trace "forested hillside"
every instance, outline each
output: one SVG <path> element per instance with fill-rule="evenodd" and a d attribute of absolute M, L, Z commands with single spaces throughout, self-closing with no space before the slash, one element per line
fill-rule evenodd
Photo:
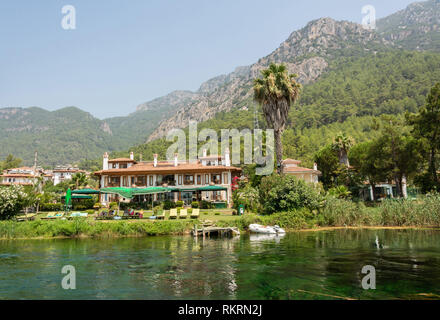
<path fill-rule="evenodd" d="M 440 78 L 440 54 L 427 52 L 401 51 L 376 52 L 360 58 L 340 58 L 330 65 L 329 72 L 318 81 L 304 87 L 299 101 L 290 111 L 288 125 L 283 137 L 284 145 L 284 156 L 300 159 L 310 166 L 315 153 L 323 146 L 330 142 L 338 132 L 342 131 L 351 136 L 359 143 L 374 138 L 376 132 L 370 128 L 374 119 L 383 114 L 402 114 L 407 111 L 416 112 L 420 106 L 424 105 L 429 90 Z M 258 106 L 249 99 L 247 103 L 249 109 L 238 108 L 230 112 L 220 112 L 212 119 L 198 124 L 198 129 L 211 128 L 219 132 L 222 128 L 252 129 L 254 125 L 254 106 L 258 111 L 258 121 L 261 128 L 265 128 L 266 125 Z M 144 160 L 151 159 L 153 153 L 158 153 L 164 158 L 167 147 L 171 144 L 163 139 L 158 140 L 132 148 L 137 157 L 141 152 Z M 127 150 L 116 155 L 127 154 Z"/>

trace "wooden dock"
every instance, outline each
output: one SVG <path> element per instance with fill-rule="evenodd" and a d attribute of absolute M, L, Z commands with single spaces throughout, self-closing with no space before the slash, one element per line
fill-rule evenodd
<path fill-rule="evenodd" d="M 239 235 L 240 233 L 239 229 L 234 227 L 228 227 L 224 228 L 211 226 L 209 227 L 204 227 L 200 228 L 196 225 L 193 230 L 192 233 L 194 237 L 198 237 L 200 236 L 204 238 L 206 237 L 210 237 L 211 235 L 220 237 L 227 236 Z"/>

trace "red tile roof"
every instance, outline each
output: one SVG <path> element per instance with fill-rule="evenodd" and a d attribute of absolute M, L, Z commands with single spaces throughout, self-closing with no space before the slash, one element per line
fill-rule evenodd
<path fill-rule="evenodd" d="M 283 164 L 299 164 L 302 162 L 299 160 L 289 159 L 285 159 L 284 161 L 283 159 Z"/>
<path fill-rule="evenodd" d="M 307 168 L 299 167 L 285 167 L 283 170 L 284 173 L 312 173 L 321 174 L 321 172 L 317 170 Z"/>
<path fill-rule="evenodd" d="M 128 168 L 124 168 L 104 170 L 99 171 L 95 172 L 95 175 L 112 174 L 119 174 L 150 173 L 164 173 L 187 172 L 225 171 L 241 171 L 241 169 L 236 167 L 219 165 L 217 166 L 203 166 L 200 162 L 192 163 L 179 163 L 178 166 L 174 166 L 174 164 L 166 161 L 161 161 L 157 163 L 157 167 L 155 167 L 153 162 L 147 162 L 138 163 Z"/>
<path fill-rule="evenodd" d="M 108 160 L 109 163 L 114 162 L 137 162 L 129 158 L 114 158 L 116 159 L 112 159 Z"/>

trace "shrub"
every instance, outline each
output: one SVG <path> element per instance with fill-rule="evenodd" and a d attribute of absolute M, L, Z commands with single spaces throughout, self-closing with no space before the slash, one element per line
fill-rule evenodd
<path fill-rule="evenodd" d="M 175 203 L 171 201 L 167 200 L 163 202 L 163 208 L 166 210 L 171 210 L 169 209 L 174 208 L 176 207 L 176 203 Z"/>
<path fill-rule="evenodd" d="M 211 209 L 213 206 L 209 201 L 203 200 L 200 203 L 200 208 L 203 209 Z"/>
<path fill-rule="evenodd" d="M 215 214 L 216 216 L 221 214 L 219 213 L 221 212 L 215 212 L 214 216 Z"/>
<path fill-rule="evenodd" d="M 39 208 L 41 212 L 42 211 L 60 211 L 64 209 L 64 205 L 61 203 L 41 203 Z"/>
<path fill-rule="evenodd" d="M 184 202 L 182 201 L 176 201 L 176 207 L 180 207 L 179 208 L 184 206 Z"/>
<path fill-rule="evenodd" d="M 263 216 L 262 219 L 263 224 L 270 225 L 278 225 L 283 228 L 294 229 L 302 229 L 307 228 L 308 224 L 307 220 L 311 218 L 314 215 L 308 209 L 304 208 L 302 209 L 296 210 L 289 212 L 285 212 L 277 213 L 267 216 Z"/>
<path fill-rule="evenodd" d="M 271 214 L 275 212 L 288 212 L 303 208 L 308 208 L 310 211 L 316 209 L 322 206 L 323 200 L 319 190 L 313 185 L 289 175 L 284 175 L 275 174 L 263 178 L 260 185 L 259 196 L 263 211 L 266 214 Z"/>
<path fill-rule="evenodd" d="M 93 209 L 94 205 L 95 205 L 95 201 L 92 199 L 83 199 L 78 202 L 73 203 L 73 209 L 76 210 L 80 210 Z"/>
<path fill-rule="evenodd" d="M 191 207 L 194 208 L 199 208 L 199 202 L 195 201 L 194 200 L 191 204 Z"/>

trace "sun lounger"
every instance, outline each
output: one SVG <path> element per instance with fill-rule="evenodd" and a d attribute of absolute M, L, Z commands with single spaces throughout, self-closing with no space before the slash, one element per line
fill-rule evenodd
<path fill-rule="evenodd" d="M 66 218 L 68 219 L 79 218 L 79 217 L 83 218 L 87 218 L 88 217 L 88 213 L 82 212 L 74 212 L 68 217 Z"/>
<path fill-rule="evenodd" d="M 18 217 L 17 215 L 16 220 L 20 222 L 23 221 L 28 221 L 35 220 L 35 218 L 36 214 L 27 214 L 19 216 Z"/>
<path fill-rule="evenodd" d="M 179 218 L 184 219 L 186 219 L 188 215 L 187 213 L 187 209 L 181 209 L 180 212 Z"/>
<path fill-rule="evenodd" d="M 177 217 L 177 209 L 170 209 L 170 211 L 169 218 L 172 219 L 176 219 Z"/>
<path fill-rule="evenodd" d="M 64 213 L 58 213 L 54 215 L 50 213 L 45 217 L 40 218 L 43 220 L 52 220 L 56 219 L 61 218 L 63 217 Z"/>
<path fill-rule="evenodd" d="M 156 215 L 156 219 L 164 219 L 165 217 L 165 211 L 163 210 L 159 210 Z"/>
<path fill-rule="evenodd" d="M 43 220 L 54 219 L 55 217 L 56 216 L 52 213 L 48 213 L 46 217 L 42 217 L 41 219 Z"/>
<path fill-rule="evenodd" d="M 196 208 L 198 209 L 193 209 L 193 210 L 190 217 L 193 218 L 198 218 L 200 213 L 200 209 Z"/>

